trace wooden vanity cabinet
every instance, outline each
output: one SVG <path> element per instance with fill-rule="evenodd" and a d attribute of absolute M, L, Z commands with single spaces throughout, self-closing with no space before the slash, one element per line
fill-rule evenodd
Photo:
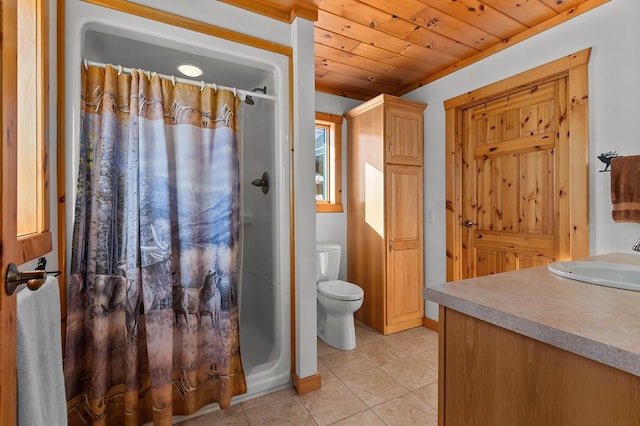
<path fill-rule="evenodd" d="M 423 113 L 427 105 L 383 94 L 344 114 L 348 121 L 347 186 L 347 248 L 347 279 L 363 288 L 364 300 L 362 308 L 356 312 L 356 318 L 385 335 L 391 333 L 422 325 L 424 311 L 422 293 L 423 283 Z"/>

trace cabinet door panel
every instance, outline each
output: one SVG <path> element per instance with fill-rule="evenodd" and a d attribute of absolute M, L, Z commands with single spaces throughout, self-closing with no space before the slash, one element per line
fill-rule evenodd
<path fill-rule="evenodd" d="M 423 173 L 421 167 L 392 165 L 387 165 L 386 171 L 387 233 L 387 247 L 388 251 L 387 262 L 387 310 L 386 325 L 390 326 L 413 319 L 420 319 L 423 315 L 423 300 L 421 294 L 423 283 L 423 249 L 422 234 L 423 226 L 422 201 Z"/>
<path fill-rule="evenodd" d="M 386 159 L 387 163 L 414 165 L 418 166 L 423 164 L 423 112 L 419 111 L 409 110 L 398 107 L 388 106 L 385 111 L 386 115 L 385 120 L 385 145 Z"/>
<path fill-rule="evenodd" d="M 390 251 L 388 258 L 389 262 L 387 286 L 387 325 L 389 326 L 414 319 L 421 319 L 423 315 L 423 301 L 421 293 L 422 287 L 422 249 L 419 244 L 395 244 Z"/>

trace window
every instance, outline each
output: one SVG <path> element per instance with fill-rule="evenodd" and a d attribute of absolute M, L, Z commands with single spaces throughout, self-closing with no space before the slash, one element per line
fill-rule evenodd
<path fill-rule="evenodd" d="M 47 88 L 48 84 L 48 5 L 46 0 L 19 0 L 17 4 L 17 23 L 16 34 L 18 55 L 16 64 L 17 118 L 17 235 L 20 248 L 18 256 L 14 261 L 19 264 L 45 254 L 52 250 L 52 238 L 49 229 L 49 191 L 48 108 Z"/>
<path fill-rule="evenodd" d="M 315 124 L 315 166 L 316 212 L 343 212 L 342 199 L 342 184 L 341 179 L 342 169 L 341 154 L 342 146 L 341 142 L 342 132 L 342 116 L 325 113 L 317 112 Z"/>

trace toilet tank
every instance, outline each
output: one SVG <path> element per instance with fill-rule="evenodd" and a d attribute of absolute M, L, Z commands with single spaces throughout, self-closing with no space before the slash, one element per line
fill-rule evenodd
<path fill-rule="evenodd" d="M 316 244 L 316 282 L 322 281 L 337 280 L 339 272 L 341 255 L 341 246 L 338 244 L 328 244 L 325 243 L 321 244 Z"/>

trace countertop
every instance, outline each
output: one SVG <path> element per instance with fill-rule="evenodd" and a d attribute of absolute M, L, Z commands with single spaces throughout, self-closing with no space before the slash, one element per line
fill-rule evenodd
<path fill-rule="evenodd" d="M 545 266 L 492 275 L 425 287 L 422 292 L 425 299 L 512 331 L 549 344 L 640 377 L 640 292 L 606 287 L 582 282 L 557 276 L 549 272 Z M 640 265 L 640 255 L 617 253 L 588 257 L 592 260 Z"/>

